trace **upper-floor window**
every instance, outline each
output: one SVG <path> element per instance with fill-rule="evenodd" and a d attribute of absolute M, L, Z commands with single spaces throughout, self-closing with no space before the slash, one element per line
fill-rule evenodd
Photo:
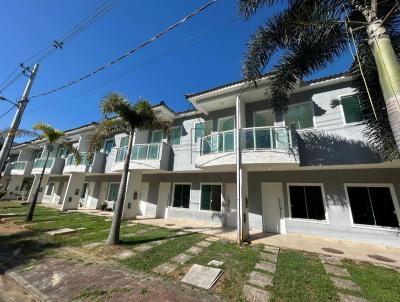
<path fill-rule="evenodd" d="M 200 139 L 203 137 L 211 134 L 212 125 L 212 121 L 210 120 L 203 122 L 199 122 L 195 124 L 194 129 L 194 137 L 193 139 L 195 144 L 199 139 Z"/>
<path fill-rule="evenodd" d="M 311 102 L 308 102 L 304 103 L 291 105 L 289 106 L 287 111 L 284 115 L 285 125 L 288 126 L 294 124 L 298 130 L 299 129 L 310 128 L 314 126 L 313 119 L 313 103 Z"/>
<path fill-rule="evenodd" d="M 177 127 L 172 127 L 170 131 L 169 139 L 169 143 L 172 145 L 177 145 L 181 143 L 182 127 L 183 126 L 175 126 Z"/>
<path fill-rule="evenodd" d="M 361 108 L 361 103 L 359 97 L 356 95 L 350 95 L 348 96 L 344 96 L 340 98 L 343 110 L 345 120 L 346 124 L 359 122 L 363 120 L 363 118 Z"/>
<path fill-rule="evenodd" d="M 165 137 L 164 131 L 161 129 L 157 130 L 153 130 L 152 133 L 152 137 L 151 142 L 154 143 L 160 143 Z"/>
<path fill-rule="evenodd" d="M 114 146 L 115 146 L 115 142 L 113 138 L 109 139 L 108 139 L 104 141 L 104 143 L 103 147 L 104 153 L 109 154 Z M 120 145 L 122 148 L 122 144 L 123 138 L 126 138 L 127 140 L 127 137 L 122 137 L 121 139 L 121 143 Z"/>
<path fill-rule="evenodd" d="M 68 156 L 68 152 L 66 148 L 63 146 L 59 146 L 57 153 L 57 157 L 59 157 L 64 158 Z"/>
<path fill-rule="evenodd" d="M 264 110 L 266 111 L 262 111 L 254 112 L 253 118 L 254 116 L 254 125 L 255 127 L 274 126 L 275 122 L 275 115 L 273 111 L 271 110 Z"/>
<path fill-rule="evenodd" d="M 38 158 L 41 158 L 42 152 L 42 150 L 35 150 L 33 153 L 32 159 L 33 161 Z"/>
<path fill-rule="evenodd" d="M 15 155 L 11 155 L 9 156 L 9 160 L 10 162 L 14 162 L 18 160 L 18 156 L 16 153 Z"/>
<path fill-rule="evenodd" d="M 232 130 L 235 128 L 235 120 L 234 116 L 229 116 L 231 117 L 225 117 L 218 119 L 218 131 L 220 132 Z"/>

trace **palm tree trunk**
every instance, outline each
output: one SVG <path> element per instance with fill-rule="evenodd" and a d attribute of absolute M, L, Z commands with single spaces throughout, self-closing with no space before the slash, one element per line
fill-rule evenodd
<path fill-rule="evenodd" d="M 115 245 L 119 243 L 119 238 L 120 228 L 122 217 L 126 192 L 127 181 L 129 170 L 130 158 L 132 150 L 133 134 L 133 130 L 130 130 L 129 135 L 128 148 L 126 156 L 124 163 L 124 167 L 119 188 L 118 195 L 115 208 L 112 222 L 109 234 L 106 245 Z"/>
<path fill-rule="evenodd" d="M 388 118 L 393 134 L 398 150 L 400 150 L 400 65 L 397 59 L 391 43 L 390 37 L 386 32 L 381 20 L 375 20 L 369 24 L 367 31 L 368 32 L 369 42 L 376 64 L 381 88 L 384 98 L 388 115 Z"/>
<path fill-rule="evenodd" d="M 36 189 L 33 199 L 26 217 L 25 221 L 28 222 L 32 221 L 35 208 L 37 202 L 38 196 L 42 181 L 43 176 L 45 171 L 49 156 L 50 152 L 50 147 L 48 147 L 46 159 L 40 176 L 37 188 Z"/>

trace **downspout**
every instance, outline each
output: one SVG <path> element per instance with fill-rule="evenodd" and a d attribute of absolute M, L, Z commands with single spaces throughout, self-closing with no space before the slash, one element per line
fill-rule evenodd
<path fill-rule="evenodd" d="M 236 193 L 237 217 L 237 243 L 240 244 L 243 240 L 242 215 L 242 211 L 241 176 L 240 169 L 241 171 L 241 161 L 240 138 L 241 125 L 240 112 L 240 90 L 236 97 L 236 129 L 235 133 L 236 143 Z"/>

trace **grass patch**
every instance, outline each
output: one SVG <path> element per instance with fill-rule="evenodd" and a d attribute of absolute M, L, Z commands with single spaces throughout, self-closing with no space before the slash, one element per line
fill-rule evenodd
<path fill-rule="evenodd" d="M 318 257 L 314 255 L 303 254 L 295 251 L 281 250 L 278 258 L 278 262 L 275 277 L 274 287 L 272 291 L 273 296 L 271 301 L 302 301 L 306 302 L 315 301 L 337 301 L 338 299 L 335 289 L 324 269 Z"/>
<path fill-rule="evenodd" d="M 366 298 L 371 301 L 384 302 L 389 301 L 396 302 L 400 302 L 400 274 L 394 270 L 376 266 L 367 263 L 363 264 L 355 263 L 351 261 L 345 261 L 345 266 L 351 275 L 351 279 L 357 283 L 361 288 Z"/>

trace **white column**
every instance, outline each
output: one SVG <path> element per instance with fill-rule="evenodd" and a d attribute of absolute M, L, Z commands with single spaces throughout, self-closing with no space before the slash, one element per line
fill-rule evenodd
<path fill-rule="evenodd" d="M 74 210 L 78 209 L 79 205 L 80 194 L 85 177 L 85 173 L 71 173 L 69 177 L 69 178 L 66 191 L 63 200 L 61 210 L 64 211 L 74 209 Z"/>
<path fill-rule="evenodd" d="M 31 202 L 32 202 L 34 196 L 39 182 L 40 176 L 40 174 L 36 174 L 34 177 L 34 180 L 31 189 L 29 193 L 28 200 L 26 201 Z M 49 179 L 49 175 L 44 174 L 42 180 L 41 185 L 41 189 L 39 192 L 37 200 L 37 203 L 41 203 L 42 202 L 43 194 Z"/>
<path fill-rule="evenodd" d="M 127 187 L 122 218 L 125 220 L 130 219 L 135 219 L 138 214 L 139 208 L 139 196 L 142 179 L 142 172 L 133 170 L 130 170 L 128 176 Z"/>
<path fill-rule="evenodd" d="M 21 190 L 21 186 L 23 182 L 24 176 L 22 175 L 12 175 L 8 186 L 7 193 L 5 197 L 8 198 L 16 198 L 17 196 L 16 192 L 17 193 Z"/>

